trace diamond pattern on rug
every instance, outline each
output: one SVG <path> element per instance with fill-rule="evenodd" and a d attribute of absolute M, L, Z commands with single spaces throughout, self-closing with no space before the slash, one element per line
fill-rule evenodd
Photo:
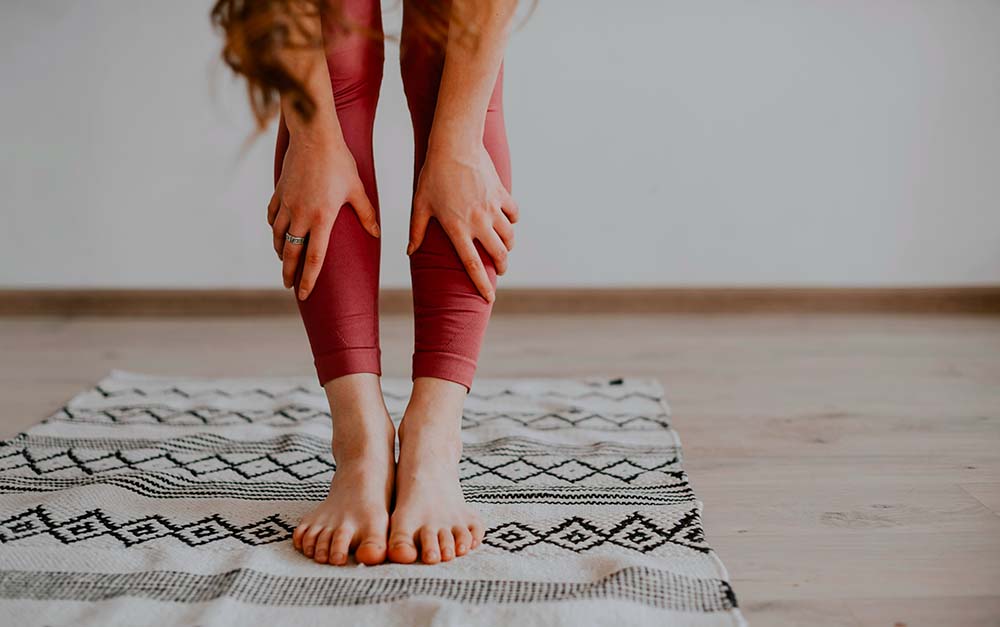
<path fill-rule="evenodd" d="M 170 607 L 187 607 L 179 621 L 212 624 L 224 615 L 255 623 L 263 608 L 282 608 L 281 622 L 390 623 L 405 615 L 419 625 L 414 609 L 447 602 L 457 624 L 478 624 L 485 615 L 493 622 L 592 623 L 608 606 L 608 622 L 719 625 L 744 624 L 725 570 L 703 535 L 700 504 L 682 467 L 682 453 L 659 382 L 647 379 L 589 377 L 574 379 L 480 379 L 466 398 L 460 478 L 466 500 L 481 510 L 487 528 L 483 545 L 461 560 L 436 566 L 319 567 L 294 551 L 289 542 L 299 517 L 324 495 L 337 466 L 329 452 L 329 412 L 323 392 L 309 378 L 201 379 L 150 376 L 117 372 L 75 397 L 44 422 L 0 444 L 0 611 L 27 624 L 80 623 L 91 610 L 73 601 L 107 605 L 103 623 L 147 624 Z M 382 378 L 389 413 L 398 421 L 408 399 L 410 380 Z M 22 601 L 47 601 L 28 612 Z M 228 599 L 225 613 L 212 608 Z"/>

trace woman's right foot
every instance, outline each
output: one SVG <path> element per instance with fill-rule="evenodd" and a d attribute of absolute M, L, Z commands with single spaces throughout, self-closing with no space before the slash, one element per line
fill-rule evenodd
<path fill-rule="evenodd" d="M 395 466 L 394 458 L 395 432 L 383 400 L 378 376 L 370 373 L 359 373 L 334 379 L 325 386 L 333 418 L 333 433 L 332 446 L 336 467 L 327 498 L 303 518 L 293 534 L 293 545 L 306 556 L 320 563 L 342 565 L 347 563 L 349 554 L 354 554 L 357 562 L 372 565 L 386 561 L 390 501 L 392 497 Z"/>

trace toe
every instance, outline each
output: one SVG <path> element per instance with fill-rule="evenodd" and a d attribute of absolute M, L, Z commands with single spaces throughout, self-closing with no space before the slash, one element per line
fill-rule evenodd
<path fill-rule="evenodd" d="M 302 523 L 294 530 L 292 539 L 294 548 L 299 551 L 303 551 L 303 540 L 304 536 L 308 531 L 310 527 L 308 523 Z"/>
<path fill-rule="evenodd" d="M 336 565 L 342 565 L 346 563 L 351 541 L 353 536 L 353 530 L 345 526 L 340 526 L 335 532 L 330 543 L 330 552 L 329 563 Z"/>
<path fill-rule="evenodd" d="M 485 531 L 482 525 L 479 521 L 473 521 L 468 527 L 472 537 L 472 543 L 471 548 L 477 548 L 482 542 Z"/>
<path fill-rule="evenodd" d="M 457 556 L 463 556 L 469 551 L 472 545 L 472 535 L 470 530 L 466 527 L 457 526 L 452 529 L 455 545 L 455 551 Z"/>
<path fill-rule="evenodd" d="M 324 528 L 320 526 L 310 526 L 304 534 L 302 540 L 302 551 L 305 556 L 312 558 L 314 554 L 317 538 Z"/>
<path fill-rule="evenodd" d="M 441 558 L 440 548 L 437 534 L 435 530 L 425 527 L 420 530 L 419 536 L 421 547 L 421 553 L 423 562 L 427 564 L 435 564 L 439 562 Z"/>
<path fill-rule="evenodd" d="M 330 543 L 333 532 L 332 528 L 327 527 L 320 532 L 316 538 L 315 546 L 313 554 L 313 559 L 318 563 L 327 563 L 330 553 Z"/>
<path fill-rule="evenodd" d="M 390 536 L 388 544 L 388 559 L 393 562 L 408 564 L 416 561 L 418 554 L 413 538 L 414 534 L 411 530 L 403 529 L 394 529 Z"/>
<path fill-rule="evenodd" d="M 440 549 L 441 560 L 446 562 L 452 560 L 455 556 L 456 551 L 453 533 L 448 529 L 440 529 L 438 532 L 438 541 Z"/>
<path fill-rule="evenodd" d="M 361 534 L 360 542 L 355 552 L 355 556 L 358 562 L 368 565 L 373 565 L 383 563 L 386 559 L 386 531 L 384 528 L 380 530 L 376 529 L 367 530 Z"/>
<path fill-rule="evenodd" d="M 316 536 L 316 547 L 313 551 L 313 559 L 318 564 L 326 564 L 327 560 L 330 556 L 330 540 L 333 536 L 333 529 L 327 527 Z"/>

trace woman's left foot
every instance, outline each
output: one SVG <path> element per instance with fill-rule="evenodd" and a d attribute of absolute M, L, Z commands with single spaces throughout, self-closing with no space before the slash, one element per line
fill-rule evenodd
<path fill-rule="evenodd" d="M 391 517 L 388 553 L 388 560 L 399 563 L 412 563 L 419 560 L 430 565 L 464 555 L 482 543 L 484 530 L 477 512 L 465 503 L 458 479 L 458 469 L 462 448 L 460 434 L 463 403 L 467 392 L 465 387 L 453 382 L 431 378 L 418 378 L 414 383 L 413 395 L 398 429 L 400 449 L 395 478 L 395 506 Z"/>

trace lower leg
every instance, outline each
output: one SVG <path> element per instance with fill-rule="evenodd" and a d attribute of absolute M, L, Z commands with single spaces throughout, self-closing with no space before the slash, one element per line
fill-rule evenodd
<path fill-rule="evenodd" d="M 381 374 L 377 311 L 380 265 L 380 241 L 365 230 L 352 207 L 346 204 L 340 208 L 331 231 L 322 268 L 310 295 L 306 300 L 296 300 L 310 344 L 320 385 L 340 376 L 361 372 Z M 359 31 L 343 31 L 329 13 L 324 13 L 323 24 L 327 63 L 337 116 L 345 144 L 353 156 L 367 196 L 378 214 L 379 206 L 374 163 L 373 130 L 384 64 L 384 43 Z M 343 0 L 339 8 L 349 22 L 377 33 L 382 32 L 381 5 L 377 0 Z M 275 159 L 275 179 L 279 177 L 290 138 L 287 127 L 282 123 L 279 127 Z M 302 269 L 300 265 L 295 277 L 293 294 L 297 293 Z"/>
<path fill-rule="evenodd" d="M 419 559 L 430 564 L 460 556 L 482 543 L 484 530 L 478 514 L 465 503 L 457 476 L 462 447 L 460 435 L 463 405 L 471 385 L 482 341 L 492 308 L 475 287 L 453 245 L 436 219 L 430 219 L 422 245 L 410 255 L 415 321 L 415 350 L 413 360 L 413 392 L 399 429 L 400 451 L 395 480 L 395 503 L 390 523 L 389 560 L 406 563 Z M 401 42 L 401 65 L 403 80 L 414 129 L 415 149 L 414 186 L 424 163 L 444 60 L 442 47 L 415 35 L 405 1 Z M 502 65 L 489 106 L 483 141 L 505 186 L 510 189 L 510 157 L 502 117 Z M 494 262 L 477 243 L 483 264 L 495 285 L 496 278 Z"/>
<path fill-rule="evenodd" d="M 327 499 L 303 518 L 293 535 L 293 546 L 318 563 L 345 564 L 349 554 L 354 553 L 358 562 L 372 564 L 384 562 L 387 555 L 386 542 L 394 476 L 395 430 L 384 403 L 378 376 L 370 373 L 358 373 L 333 379 L 324 386 L 330 405 L 333 425 L 332 448 L 336 468 Z"/>
<path fill-rule="evenodd" d="M 483 527 L 478 514 L 466 504 L 457 477 L 462 448 L 460 433 L 463 405 L 467 392 L 464 386 L 451 381 L 429 377 L 421 377 L 414 381 L 413 392 L 399 429 L 400 451 L 396 472 L 396 501 L 391 521 L 388 556 L 391 561 L 403 563 L 415 562 L 419 556 L 425 563 L 432 564 L 466 554 L 483 540 Z"/>
<path fill-rule="evenodd" d="M 309 299 L 297 301 L 313 352 L 318 378 L 329 399 L 333 426 L 332 451 L 337 465 L 327 498 L 302 520 L 292 536 L 295 547 L 319 563 L 345 564 L 350 553 L 361 563 L 375 564 L 385 560 L 389 512 L 394 470 L 394 429 L 384 403 L 379 382 L 380 369 L 377 308 L 379 265 L 379 241 L 365 231 L 352 208 L 344 205 L 337 216 L 322 269 Z M 370 201 L 378 208 L 372 145 L 372 134 L 384 59 L 383 43 L 357 31 L 345 32 L 324 16 L 327 59 L 338 120 Z M 349 21 L 381 33 L 381 5 L 375 0 L 345 0 L 340 7 Z M 284 125 L 279 132 L 276 160 L 277 177 L 289 138 Z M 296 276 L 296 292 L 301 271 Z"/>

